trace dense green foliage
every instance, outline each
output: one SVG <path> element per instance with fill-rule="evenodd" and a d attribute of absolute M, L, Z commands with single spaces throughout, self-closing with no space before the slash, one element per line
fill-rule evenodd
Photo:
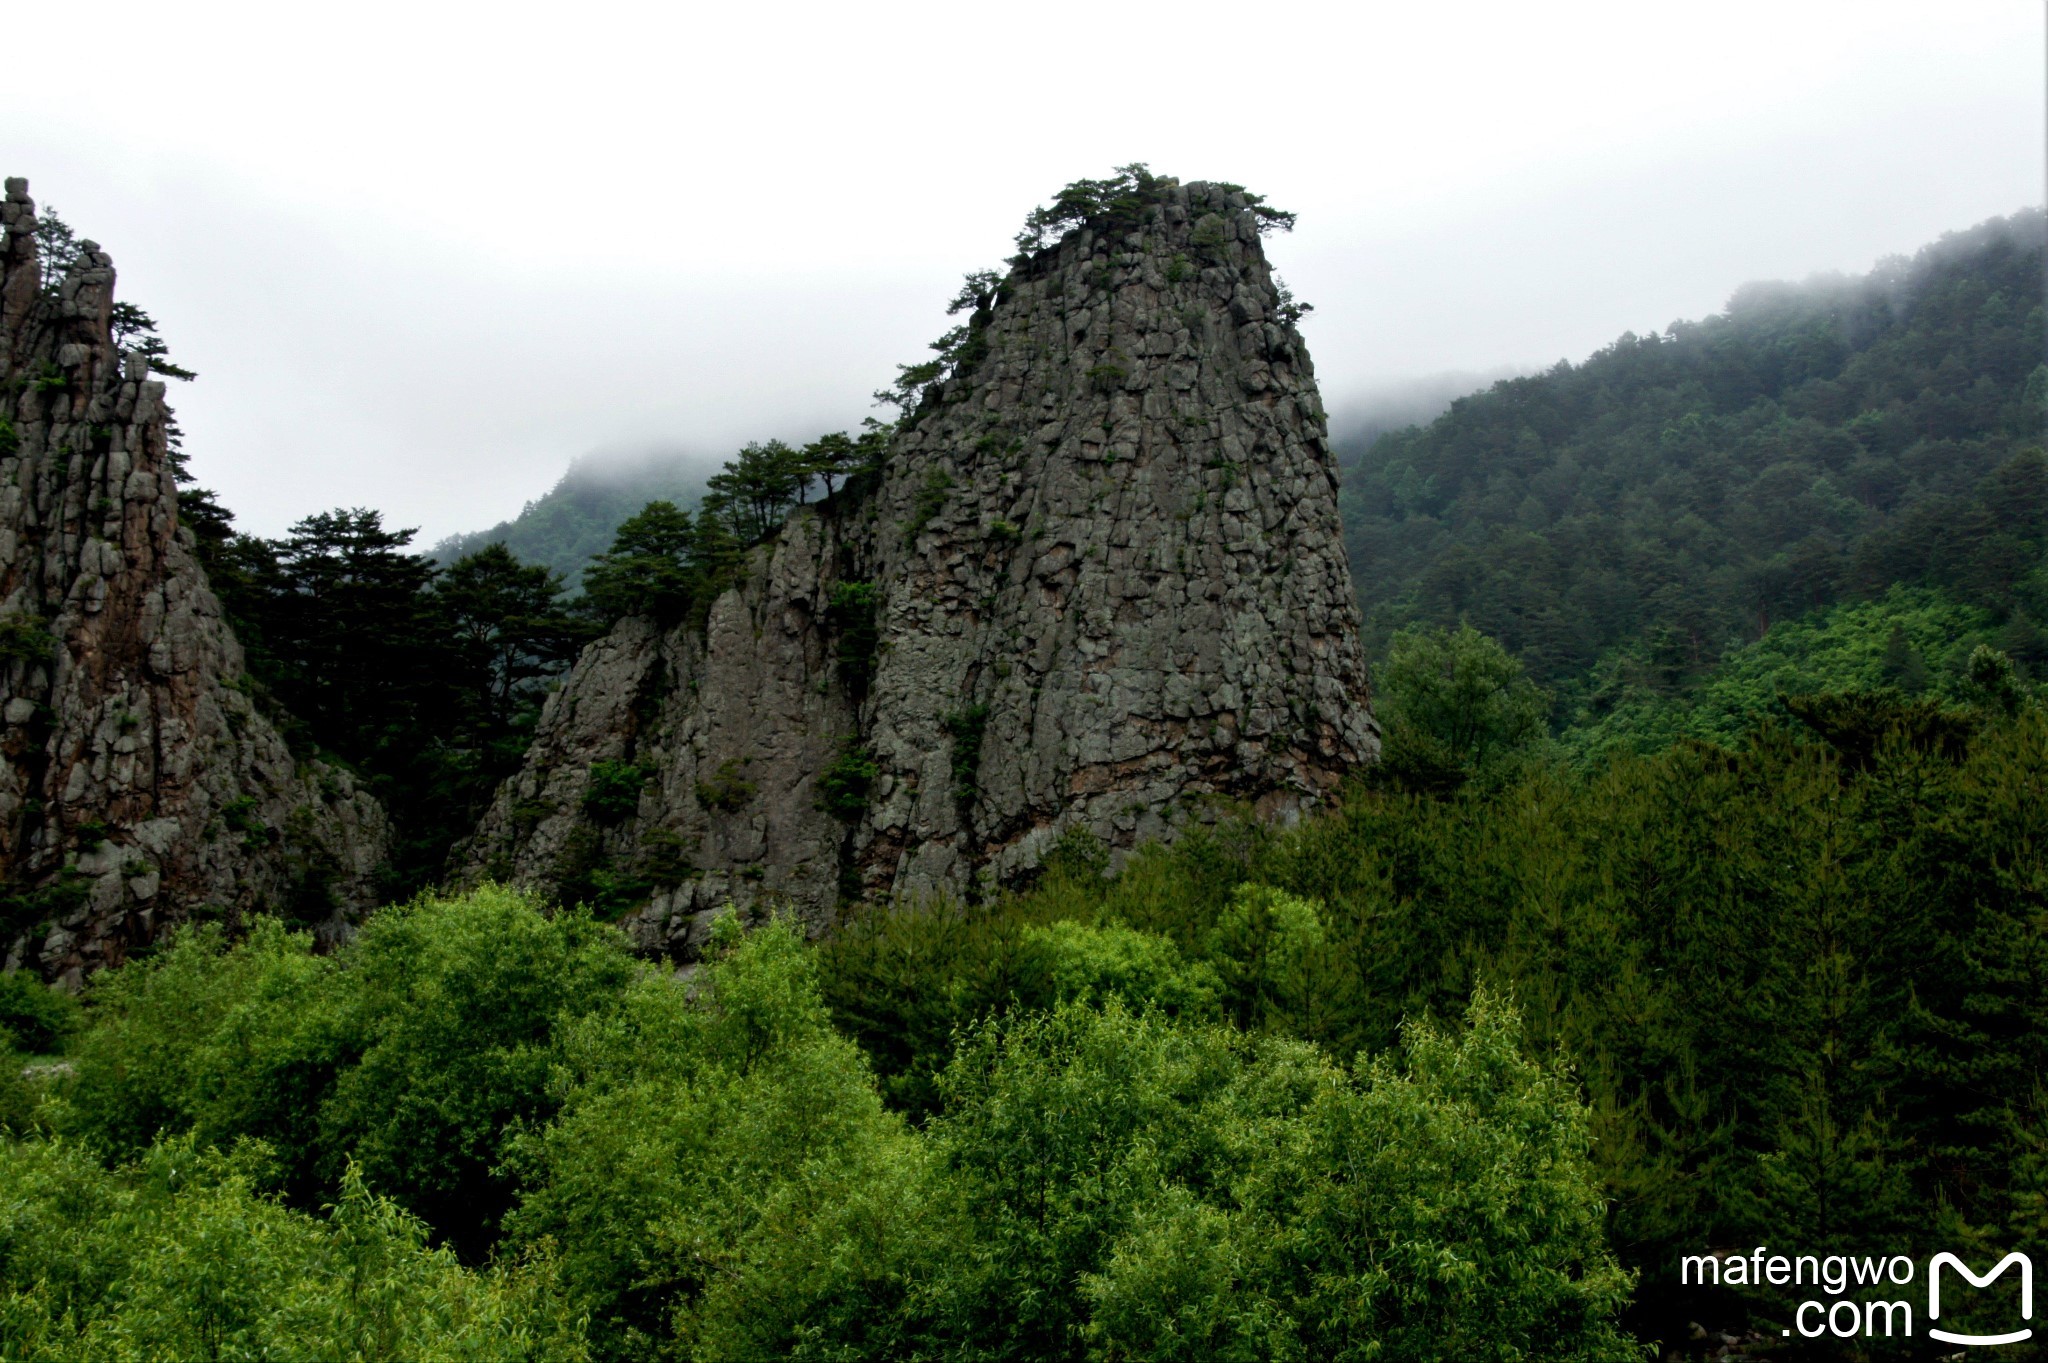
<path fill-rule="evenodd" d="M 46 1078 L 37 1125 L 102 1156 L 125 1188 L 168 1139 L 265 1151 L 236 1215 L 286 1218 L 317 1249 L 321 1208 L 348 1195 L 349 1171 L 448 1238 L 488 1285 L 523 1263 L 544 1266 L 546 1320 L 584 1319 L 599 1357 L 724 1357 L 793 1352 L 1099 1357 L 1324 1356 L 1375 1343 L 1382 1357 L 1622 1357 L 1617 1312 L 1647 1336 L 1673 1339 L 1687 1319 L 1785 1321 L 1786 1298 L 1679 1289 L 1676 1255 L 1754 1242 L 1888 1252 L 2047 1250 L 2039 1077 L 2048 1036 L 2048 719 L 2035 701 L 1919 702 L 1868 694 L 1792 701 L 1804 725 L 1752 728 L 1741 747 L 1680 746 L 1579 771 L 1533 758 L 1447 791 L 1356 790 L 1342 810 L 1287 831 L 1230 822 L 1135 858 L 1113 879 L 1077 844 L 1034 891 L 973 910 L 874 908 L 815 951 L 782 929 L 722 927 L 713 962 L 688 981 L 634 968 L 608 929 L 492 891 L 382 914 L 334 958 L 273 925 L 232 947 L 202 932 L 97 984 L 70 1078 Z"/>
<path fill-rule="evenodd" d="M 65 1128 L 112 1158 L 137 1158 L 160 1133 L 189 1133 L 212 1145 L 253 1137 L 270 1145 L 284 1187 L 312 1202 L 354 1160 L 369 1179 L 467 1250 L 484 1245 L 509 1201 L 500 1165 L 507 1129 L 548 1113 L 553 1037 L 564 1023 L 599 1005 L 630 973 L 619 942 L 609 930 L 571 913 L 545 918 L 517 896 L 487 888 L 457 900 L 426 900 L 386 909 L 337 957 L 314 956 L 310 940 L 268 920 L 231 947 L 211 930 L 187 931 L 151 961 L 106 974 L 94 985 L 93 1025 L 78 1043 Z"/>
<path fill-rule="evenodd" d="M 78 1003 L 72 996 L 44 984 L 32 971 L 0 972 L 0 1045 L 11 1044 L 31 1053 L 53 1053 L 75 1029 L 78 1022 Z"/>
<path fill-rule="evenodd" d="M 1456 630 L 1413 627 L 1397 632 L 1389 641 L 1386 659 L 1374 672 L 1378 714 L 1386 733 L 1378 776 L 1416 788 L 1452 788 L 1466 780 L 1500 771 L 1542 734 L 1549 699 L 1528 680 L 1522 667 L 1499 643 L 1462 624 Z"/>
<path fill-rule="evenodd" d="M 154 1145 L 134 1163 L 108 1170 L 74 1142 L 0 1142 L 0 1353 L 22 1363 L 98 1360 L 574 1360 L 588 1357 L 576 1324 L 551 1288 L 551 1265 L 542 1257 L 481 1271 L 465 1270 L 448 1250 L 430 1248 L 426 1227 L 347 1171 L 335 1202 L 314 1215 L 290 1210 L 262 1190 L 269 1174 L 261 1144 L 243 1144 L 229 1154 L 179 1138 Z"/>
<path fill-rule="evenodd" d="M 694 514 L 666 501 L 654 501 L 622 522 L 608 549 L 592 558 L 584 574 L 586 614 L 606 627 L 627 616 L 647 616 L 667 625 L 703 614 L 718 594 L 739 579 L 744 551 L 777 531 L 793 508 L 806 504 L 815 490 L 828 500 L 877 468 L 886 447 L 889 429 L 872 422 L 859 437 L 834 432 L 798 449 L 780 441 L 750 444 L 708 481 L 708 489 Z"/>
<path fill-rule="evenodd" d="M 592 558 L 584 572 L 585 602 L 599 619 L 610 622 L 629 616 L 646 616 L 671 625 L 708 603 L 737 577 L 743 542 L 715 515 L 694 516 L 666 501 L 654 501 L 621 523 L 608 549 Z"/>
<path fill-rule="evenodd" d="M 969 1019 L 922 1129 L 889 1108 L 862 1049 L 833 1026 L 813 952 L 790 928 L 721 919 L 709 962 L 690 980 L 630 964 L 622 940 L 599 925 L 490 889 L 386 912 L 331 958 L 272 922 L 236 945 L 201 930 L 98 981 L 70 1074 L 32 1082 L 33 1116 L 0 1149 L 0 1352 L 8 1356 L 395 1356 L 582 1357 L 1331 1357 L 1573 1359 L 1634 1357 L 1615 1322 L 1631 1283 L 1605 1247 L 1601 1197 L 1587 1160 L 1593 1119 L 1565 1074 L 1527 1058 L 1514 1009 L 1480 995 L 1461 1029 L 1416 1025 L 1390 1053 L 1341 1064 L 1311 1042 L 1221 1020 L 1231 989 L 1157 933 L 1067 920 L 1030 934 L 1022 974 L 1045 1006 Z M 1253 888 L 1233 943 L 1314 908 Z M 1283 952 L 1259 975 L 1277 980 L 1300 966 Z"/>
<path fill-rule="evenodd" d="M 1587 686 L 1588 697 L 1561 738 L 1568 752 L 1583 759 L 1618 748 L 1647 753 L 1661 750 L 1680 738 L 1701 738 L 1731 745 L 1757 715 L 1773 712 L 1782 695 L 1893 690 L 1908 698 L 1926 697 L 1953 702 L 1991 699 L 1972 677 L 1971 659 L 2003 633 L 1992 611 L 1959 605 L 1942 593 L 1924 588 L 1896 587 L 1880 598 L 1850 602 L 1775 624 L 1758 640 L 1733 649 L 1680 695 L 1638 682 L 1626 656 L 1606 658 Z"/>
<path fill-rule="evenodd" d="M 1641 1276 L 1638 1322 L 1669 1340 L 1685 1321 L 1759 1313 L 1775 1336 L 1789 1302 L 1769 1289 L 1742 1303 L 1677 1289 L 1675 1256 L 1713 1246 L 1767 1244 L 1923 1254 L 1970 1245 L 2048 1251 L 2040 1185 L 2045 1111 L 2038 1084 L 2048 1049 L 2048 717 L 2037 704 L 1944 710 L 1884 694 L 1794 699 L 1802 725 L 1765 722 L 1737 749 L 1684 744 L 1646 758 L 1619 754 L 1589 773 L 1532 760 L 1502 780 L 1464 783 L 1452 796 L 1385 788 L 1354 793 L 1341 813 L 1287 833 L 1231 824 L 1136 858 L 1111 882 L 1085 866 L 1054 872 L 1035 893 L 968 914 L 873 910 L 824 946 L 826 996 L 840 1024 L 871 1054 L 887 1093 L 911 1114 L 941 1122 L 963 1026 L 1049 1005 L 1044 970 L 1032 964 L 1050 928 L 1070 923 L 1155 934 L 1173 950 L 1148 968 L 1190 1010 L 1213 979 L 1226 1015 L 1248 1030 L 1307 1038 L 1334 1056 L 1384 1052 L 1407 1018 L 1455 1016 L 1483 983 L 1518 999 L 1532 1052 L 1568 1056 L 1593 1106 L 1594 1158 L 1606 1183 L 1616 1250 Z"/>
<path fill-rule="evenodd" d="M 359 771 L 391 814 L 400 838 L 389 872 L 390 893 L 403 896 L 440 879 L 450 844 L 472 830 L 500 780 L 518 767 L 547 685 L 592 633 L 588 623 L 565 609 L 560 579 L 545 567 L 524 564 L 495 544 L 442 568 L 408 551 L 412 531 L 386 529 L 378 512 L 359 509 L 309 516 L 278 541 L 234 534 L 223 517 L 220 538 L 201 542 L 202 560 L 246 650 L 249 666 L 273 717 L 299 749 L 320 751 Z M 290 908 L 307 921 L 324 917 L 330 907 L 323 883 L 313 882 Z"/>
<path fill-rule="evenodd" d="M 1584 363 L 1494 385 L 1424 428 L 1391 434 L 1348 456 L 1343 502 L 1347 542 L 1374 653 L 1403 625 L 1469 623 L 1502 641 L 1559 700 L 1563 719 L 1579 704 L 1600 705 L 1604 680 L 1675 695 L 1739 643 L 1754 640 L 1776 621 L 1906 584 L 1939 588 L 1959 605 L 1991 613 L 1998 647 L 2037 675 L 2048 660 L 2048 473 L 2038 449 L 2048 428 L 2048 366 L 2044 366 L 2043 215 L 2036 209 L 1947 237 L 1910 260 L 1890 260 L 1864 278 L 1742 288 L 1721 315 L 1648 336 L 1627 335 Z"/>

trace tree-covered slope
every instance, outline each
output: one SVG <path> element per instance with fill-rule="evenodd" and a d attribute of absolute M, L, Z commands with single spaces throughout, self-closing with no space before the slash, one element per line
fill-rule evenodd
<path fill-rule="evenodd" d="M 658 447 L 624 455 L 599 453 L 576 459 L 551 491 L 527 503 L 518 516 L 485 530 L 447 537 L 428 551 L 437 562 L 450 563 L 493 544 L 502 544 L 524 563 L 542 565 L 558 572 L 571 593 L 579 589 L 582 571 L 592 557 L 608 548 L 621 524 L 652 501 L 663 500 L 693 508 L 703 495 L 706 477 L 716 470 L 711 462 L 671 447 Z"/>
<path fill-rule="evenodd" d="M 1990 613 L 1996 644 L 2037 672 L 2048 661 L 2047 474 L 2040 452 L 2048 395 L 2043 336 L 2043 213 L 2029 210 L 1945 237 L 1911 259 L 1891 258 L 1863 277 L 1744 286 L 1721 314 L 1644 337 L 1628 334 L 1583 363 L 1493 385 L 1426 426 L 1386 435 L 1349 457 L 1344 498 L 1347 541 L 1375 652 L 1404 624 L 1470 622 L 1520 653 L 1536 680 L 1582 703 L 1597 660 L 1622 669 L 1634 687 L 1673 692 L 1778 620 L 1906 584 L 1938 588 L 1958 604 Z"/>

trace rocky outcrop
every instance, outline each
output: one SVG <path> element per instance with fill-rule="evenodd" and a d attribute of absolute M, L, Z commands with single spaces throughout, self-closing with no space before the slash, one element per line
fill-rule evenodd
<path fill-rule="evenodd" d="M 774 540 L 756 551 L 744 582 L 713 601 L 705 619 L 662 632 L 647 620 L 630 619 L 584 651 L 563 686 L 549 697 L 523 770 L 501 788 L 468 852 L 469 875 L 536 885 L 569 900 L 646 901 L 632 924 L 648 945 L 695 946 L 711 912 L 728 903 L 768 899 L 800 905 L 819 923 L 838 897 L 848 825 L 822 806 L 820 778 L 847 754 L 860 723 L 825 617 L 850 553 L 842 532 L 863 522 L 813 509 L 793 517 Z"/>
<path fill-rule="evenodd" d="M 178 524 L 174 474 L 167 465 L 165 387 L 150 379 L 148 359 L 116 349 L 110 327 L 115 276 L 109 257 L 89 241 L 62 282 L 46 289 L 26 182 L 8 179 L 0 221 L 0 883 L 0 950 L 8 964 L 75 981 L 200 911 L 236 916 L 261 906 L 329 922 L 365 904 L 387 840 L 381 809 L 341 770 L 298 762 L 251 702 L 239 648 Z"/>
<path fill-rule="evenodd" d="M 502 789 L 469 854 L 471 873 L 562 887 L 584 865 L 626 867 L 648 899 L 634 919 L 647 945 L 687 949 L 723 903 L 772 897 L 823 923 L 842 894 L 974 892 L 1028 873 L 1069 830 L 1083 830 L 1115 852 L 1173 833 L 1223 800 L 1283 815 L 1325 795 L 1377 750 L 1323 410 L 1303 342 L 1264 258 L 1260 214 L 1233 187 L 1150 181 L 1143 210 L 1089 219 L 1053 245 L 1026 255 L 978 302 L 952 373 L 901 426 L 873 486 L 798 512 L 698 627 L 628 622 L 588 651 L 546 709 L 525 770 Z M 647 777 L 630 809 L 599 798 L 622 764 Z M 874 605 L 872 654 L 848 611 L 865 600 Z"/>

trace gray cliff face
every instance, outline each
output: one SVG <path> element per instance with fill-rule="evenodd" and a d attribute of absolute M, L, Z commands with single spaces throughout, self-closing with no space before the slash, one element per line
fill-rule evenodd
<path fill-rule="evenodd" d="M 0 958 L 74 983 L 204 908 L 235 916 L 262 905 L 330 919 L 368 904 L 370 874 L 386 854 L 383 812 L 341 770 L 299 764 L 248 697 L 241 653 L 178 525 L 174 478 L 167 464 L 164 386 L 149 379 L 146 359 L 118 351 L 111 339 L 114 269 L 92 242 L 52 296 L 42 288 L 33 206 L 23 180 L 8 180 L 0 220 L 0 882 Z"/>
<path fill-rule="evenodd" d="M 593 871 L 634 879 L 652 898 L 632 924 L 645 945 L 693 948 L 718 907 L 762 899 L 798 905 L 820 922 L 836 901 L 846 825 L 818 807 L 818 779 L 856 731 L 856 712 L 839 681 L 831 642 L 821 624 L 834 582 L 842 579 L 841 521 L 813 510 L 794 516 L 775 539 L 753 553 L 745 581 L 714 601 L 701 628 L 694 621 L 664 633 L 645 620 L 628 620 L 585 650 L 566 682 L 547 700 L 523 770 L 503 785 L 466 852 L 470 875 L 539 886 L 572 900 L 591 893 Z M 619 796 L 609 809 L 602 800 L 608 774 Z"/>
<path fill-rule="evenodd" d="M 793 904 L 820 925 L 842 894 L 977 892 L 1031 871 L 1062 834 L 1083 828 L 1117 852 L 1172 833 L 1222 796 L 1281 816 L 1325 795 L 1378 748 L 1337 508 L 1337 477 L 1311 365 L 1266 266 L 1257 221 L 1242 195 L 1221 186 L 1168 184 L 1142 228 L 1083 227 L 1016 267 L 974 319 L 965 359 L 897 436 L 874 489 L 801 512 L 755 556 L 748 580 L 716 603 L 705 635 L 629 622 L 587 652 L 544 716 L 526 770 L 502 791 L 471 852 L 472 871 L 557 886 L 576 839 L 629 858 L 651 833 L 676 839 L 688 863 L 675 885 L 656 885 L 636 924 L 648 946 L 690 946 L 710 909 L 764 897 Z M 631 750 L 659 774 L 630 820 L 603 829 L 580 807 L 592 762 Z M 826 606 L 835 582 L 873 583 L 880 644 L 871 672 L 849 681 Z M 848 824 L 817 808 L 821 773 L 849 749 L 873 760 L 867 806 Z M 732 760 L 754 789 L 719 803 L 705 772 Z"/>

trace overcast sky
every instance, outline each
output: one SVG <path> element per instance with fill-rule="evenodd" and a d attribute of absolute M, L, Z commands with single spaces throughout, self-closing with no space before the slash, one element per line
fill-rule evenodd
<path fill-rule="evenodd" d="M 155 313 L 175 356 L 202 376 L 174 393 L 195 469 L 252 530 L 272 534 L 317 509 L 367 504 L 432 539 L 496 522 L 551 485 L 572 457 L 597 446 L 664 438 L 719 455 L 754 437 L 804 438 L 870 414 L 868 396 L 940 331 L 960 273 L 999 262 L 1025 213 L 1066 181 L 1140 159 L 1162 174 L 1243 182 L 1302 219 L 1268 248 L 1278 269 L 1317 310 L 1304 326 L 1332 409 L 1402 377 L 1579 359 L 1617 335 L 1715 311 L 1742 281 L 1851 270 L 2044 197 L 2044 6 L 2036 0 L 1742 4 L 1230 4 L 436 5 L 45 4 L 11 10 L 0 72 L 0 166 L 114 255 L 123 295 Z"/>

